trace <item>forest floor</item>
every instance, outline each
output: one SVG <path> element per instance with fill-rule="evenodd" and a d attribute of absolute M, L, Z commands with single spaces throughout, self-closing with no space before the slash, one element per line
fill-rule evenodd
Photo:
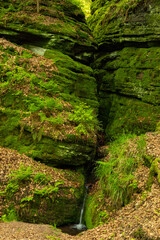
<path fill-rule="evenodd" d="M 146 182 L 148 178 L 149 170 L 146 166 L 141 166 L 136 173 L 137 177 L 141 179 L 139 188 L 141 188 L 141 193 L 136 193 L 134 198 L 132 202 L 121 209 L 117 211 L 112 221 L 109 222 L 90 230 L 88 230 L 76 236 L 71 236 L 67 234 L 62 233 L 60 230 L 45 224 L 34 224 L 18 222 L 14 221 L 15 222 L 6 223 L 0 222 L 0 240 L 43 240 L 47 239 L 64 240 L 105 240 L 109 239 L 120 240 L 126 240 L 124 239 L 133 240 L 139 239 L 148 240 L 160 240 L 160 187 L 156 177 L 149 192 L 145 191 Z M 147 139 L 147 151 L 149 155 L 160 158 L 160 133 L 146 133 Z"/>

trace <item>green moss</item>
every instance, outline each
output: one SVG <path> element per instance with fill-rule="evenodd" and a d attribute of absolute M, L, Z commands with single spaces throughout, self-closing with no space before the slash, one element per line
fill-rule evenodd
<path fill-rule="evenodd" d="M 100 192 L 102 191 L 98 191 L 93 195 L 89 195 L 87 198 L 85 210 L 85 217 L 84 215 L 86 225 L 88 229 L 91 229 L 97 227 L 97 226 L 108 222 L 109 218 L 109 212 L 111 209 L 111 207 L 106 205 L 104 209 L 105 201 L 105 197 L 103 193 Z"/>
<path fill-rule="evenodd" d="M 159 79 L 159 63 L 160 53 L 158 47 L 142 48 L 128 47 L 121 50 L 107 53 L 100 57 L 95 61 L 93 66 L 95 74 L 98 80 L 98 86 L 100 106 L 100 118 L 103 122 L 104 127 L 106 130 L 107 139 L 114 138 L 123 132 L 132 132 L 139 134 L 149 131 L 154 131 L 159 117 L 159 105 L 160 101 L 159 92 L 160 87 L 158 77 Z"/>
<path fill-rule="evenodd" d="M 159 132 L 160 130 L 160 122 L 159 120 L 156 127 L 156 131 Z"/>
<path fill-rule="evenodd" d="M 32 157 L 36 159 L 42 160 L 48 164 L 56 166 L 59 165 L 82 165 L 87 161 L 91 161 L 94 154 L 93 148 L 89 146 L 85 146 L 77 143 L 72 143 L 66 142 L 56 141 L 51 138 L 43 136 L 43 132 L 39 130 L 34 129 L 31 131 L 20 129 L 20 113 L 15 112 L 15 116 L 12 112 L 6 115 L 6 111 L 1 113 L 1 119 L 0 130 L 1 134 L 0 137 L 0 141 L 2 146 L 11 148 L 16 149 L 20 152 Z"/>
<path fill-rule="evenodd" d="M 137 5 L 143 2 L 142 0 L 130 1 L 126 0 L 122 0 L 118 2 L 114 0 L 110 1 L 105 2 L 101 1 L 94 1 L 92 10 L 93 15 L 89 20 L 89 25 L 90 25 L 94 35 L 98 40 L 102 40 L 106 34 L 106 33 L 110 33 L 111 34 L 117 31 L 118 32 L 120 31 L 120 24 L 124 23 L 127 17 L 129 11 L 132 10 L 137 7 Z"/>
<path fill-rule="evenodd" d="M 105 56 L 100 58 L 95 62 L 94 67 L 100 69 L 103 67 L 104 70 L 100 84 L 100 91 L 108 91 L 117 92 L 120 94 L 131 96 L 140 99 L 144 102 L 150 103 L 154 105 L 158 105 L 160 101 L 159 94 L 159 89 L 160 87 L 158 79 L 159 73 L 159 64 L 160 52 L 158 47 L 146 48 L 138 48 L 130 47 L 128 48 L 123 48 L 123 50 L 114 52 L 115 53 L 107 54 Z M 95 69 L 95 73 L 100 77 L 101 73 L 96 70 Z M 108 62 L 104 64 L 105 60 Z"/>
<path fill-rule="evenodd" d="M 21 166 L 17 171 L 12 172 L 12 174 L 8 176 L 8 181 L 6 185 L 4 198 L 6 206 L 8 206 L 8 201 L 10 204 L 10 208 L 4 209 L 4 213 L 7 219 L 11 218 L 10 214 L 13 210 L 19 220 L 30 222 L 39 223 L 46 223 L 59 225 L 76 221 L 79 216 L 79 204 L 81 203 L 83 194 L 84 178 L 82 174 L 70 171 L 69 170 L 59 171 L 58 175 L 60 179 L 53 183 L 53 179 L 39 170 L 39 173 L 30 167 Z M 61 174 L 63 174 L 63 178 L 65 181 L 65 176 L 69 174 L 69 175 L 73 176 L 69 179 L 70 183 L 70 186 L 66 186 L 64 181 L 61 180 Z M 52 169 L 52 171 L 58 172 L 58 169 Z M 13 206 L 18 206 L 14 209 Z"/>
<path fill-rule="evenodd" d="M 114 46 L 115 43 L 129 42 L 134 44 L 135 42 L 139 43 L 142 42 L 144 43 L 154 41 L 158 41 L 159 38 L 157 34 L 159 30 L 158 31 L 157 25 L 158 27 L 160 22 L 159 13 L 159 0 L 154 1 L 152 0 L 147 1 L 143 0 L 134 0 L 130 1 L 126 0 L 121 0 L 117 2 L 116 0 L 108 1 L 104 2 L 104 1 L 97 0 L 92 3 L 91 7 L 92 11 L 92 16 L 89 16 L 88 23 L 92 31 L 94 36 L 99 44 L 111 42 Z"/>
<path fill-rule="evenodd" d="M 18 31 L 31 32 L 33 38 L 40 35 L 44 37 L 45 47 L 52 49 L 45 52 L 45 57 L 52 59 L 49 65 L 45 59 L 37 60 L 37 66 L 32 66 L 29 70 L 33 58 L 37 56 L 24 50 L 16 49 L 16 47 L 0 46 L 4 53 L 0 68 L 3 69 L 1 76 L 1 81 L 0 85 L 3 90 L 2 98 L 2 106 L 6 108 L 17 109 L 23 110 L 24 115 L 19 120 L 23 121 L 23 117 L 27 118 L 32 118 L 30 126 L 24 126 L 21 121 L 21 130 L 26 129 L 32 134 L 33 140 L 40 139 L 44 133 L 43 129 L 47 127 L 42 126 L 44 122 L 49 124 L 49 128 L 55 130 L 52 137 L 70 140 L 74 138 L 85 136 L 89 139 L 94 139 L 89 135 L 94 131 L 93 126 L 89 127 L 82 123 L 76 117 L 77 113 L 76 106 L 79 104 L 86 114 L 84 118 L 90 122 L 89 115 L 93 115 L 93 111 L 98 104 L 96 96 L 96 82 L 92 75 L 92 69 L 83 64 L 74 61 L 69 55 L 75 58 L 81 56 L 81 52 L 85 49 L 92 48 L 92 38 L 84 21 L 84 16 L 81 11 L 72 1 L 64 1 L 62 5 L 58 0 L 53 4 L 49 1 L 40 4 L 40 14 L 36 14 L 36 6 L 35 2 L 31 0 L 24 3 L 17 1 L 14 3 L 7 2 L 4 6 L 1 3 L 2 13 L 0 16 L 0 25 L 5 29 L 10 29 Z M 10 56 L 15 57 L 14 63 L 9 62 Z M 64 129 L 59 129 L 63 126 L 67 125 L 68 130 Z M 15 39 L 23 37 L 17 34 Z M 7 35 L 10 35 L 9 30 L 7 30 Z M 88 104 L 83 104 L 84 101 Z M 96 121 L 95 128 L 98 122 Z"/>
<path fill-rule="evenodd" d="M 93 223 L 94 219 L 93 221 L 93 216 L 95 215 L 96 209 L 94 206 L 94 201 L 93 196 L 88 196 L 87 199 L 86 203 L 85 218 L 86 227 L 89 229 L 90 229 L 94 228 L 96 224 Z"/>
<path fill-rule="evenodd" d="M 81 10 L 74 4 L 69 1 L 66 1 L 62 4 L 58 1 L 51 3 L 51 1 L 47 1 L 45 4 L 41 3 L 40 6 L 40 12 L 38 15 L 36 12 L 36 6 L 34 1 L 30 1 L 26 3 L 21 3 L 17 1 L 16 3 L 12 3 L 7 7 L 9 8 L 1 7 L 2 11 L 0 17 L 0 25 L 4 27 L 19 31 L 31 32 L 37 34 L 42 35 L 42 36 L 46 33 L 57 33 L 56 39 L 61 32 L 61 38 L 60 40 L 62 43 L 63 35 L 65 35 L 64 38 L 68 36 L 70 37 L 69 42 L 70 40 L 73 49 L 74 39 L 77 39 L 76 43 L 80 43 L 82 45 L 87 45 L 91 43 L 91 39 L 89 31 L 84 22 L 84 16 Z M 54 20 L 54 24 L 51 20 L 51 16 Z M 11 7 L 14 7 L 14 12 L 13 10 Z M 61 46 L 59 43 L 59 47 Z M 57 41 L 58 43 L 58 38 Z"/>
<path fill-rule="evenodd" d="M 150 165 L 151 164 L 149 176 L 147 183 L 147 188 L 150 190 L 153 183 L 154 182 L 153 177 L 157 176 L 156 177 L 158 182 L 160 185 L 160 173 L 158 165 L 159 163 L 159 158 L 153 159 L 155 160 L 151 159 Z"/>
<path fill-rule="evenodd" d="M 97 162 L 96 174 L 98 179 L 98 183 L 94 188 L 93 193 L 91 192 L 87 200 L 86 205 L 85 217 L 87 226 L 88 228 L 92 228 L 97 226 L 103 223 L 106 223 L 110 221 L 113 215 L 114 211 L 124 206 L 130 202 L 134 193 L 139 191 L 138 186 L 138 181 L 136 177 L 135 178 L 135 173 L 139 166 L 143 165 L 143 164 L 147 165 L 146 160 L 144 162 L 144 157 L 146 154 L 146 147 L 145 136 L 138 137 L 133 135 L 122 135 L 120 138 L 110 144 L 107 157 Z"/>
<path fill-rule="evenodd" d="M 58 111 L 62 111 L 62 105 L 58 104 L 61 102 L 46 97 L 43 102 L 43 100 L 37 96 L 33 96 L 27 97 L 22 94 L 18 95 L 16 93 L 18 92 L 7 92 L 7 94 L 2 97 L 2 102 L 5 107 L 1 108 L 0 113 L 1 122 L 0 125 L 0 130 L 1 134 L 0 137 L 1 145 L 7 147 L 13 148 L 25 153 L 30 156 L 37 159 L 42 159 L 49 164 L 50 160 L 52 164 L 67 164 L 71 165 L 78 159 L 77 163 L 73 164 L 79 165 L 83 164 L 86 160 L 89 161 L 91 160 L 94 153 L 92 146 L 86 146 L 76 143 L 75 142 L 77 137 L 73 134 L 73 136 L 66 133 L 67 142 L 55 141 L 56 136 L 58 137 L 57 133 L 58 129 L 64 121 L 57 112 L 57 117 L 50 117 L 45 115 L 44 112 L 42 115 L 42 109 L 46 112 L 46 107 L 44 108 L 45 104 L 48 109 L 48 113 L 55 107 Z M 92 125 L 89 122 L 95 119 L 92 119 L 92 110 L 81 102 L 80 109 L 75 106 L 75 110 L 72 112 L 68 112 L 68 117 L 71 121 L 76 123 L 75 128 L 79 134 L 87 134 L 88 131 L 93 131 Z M 50 124 L 50 128 L 52 128 L 53 134 L 49 134 L 45 133 L 45 126 L 43 126 L 43 122 L 47 122 Z M 31 125 L 27 125 L 23 120 L 24 118 L 32 116 L 31 121 Z M 86 110 L 82 119 L 83 106 Z M 91 157 L 87 155 L 92 152 Z M 38 116 L 37 111 L 41 111 Z M 63 133 L 61 130 L 61 134 L 65 134 L 65 130 Z M 20 97 L 17 102 L 18 96 Z M 21 111 L 23 108 L 23 114 Z M 26 113 L 25 110 L 29 110 Z M 79 128 L 77 130 L 76 126 Z M 81 114 L 78 112 L 81 111 Z M 23 104 L 26 102 L 27 104 Z M 95 121 L 95 125 L 97 124 Z"/>
<path fill-rule="evenodd" d="M 62 164 L 62 161 L 69 165 L 73 165 L 72 159 L 78 159 L 76 165 L 80 165 L 86 161 L 91 161 L 94 151 L 93 146 L 96 140 L 96 133 L 99 127 L 95 109 L 98 104 L 96 96 L 96 81 L 92 76 L 92 69 L 82 64 L 75 61 L 68 56 L 56 50 L 47 50 L 45 55 L 52 60 L 39 57 L 24 49 L 10 43 L 4 40 L 0 50 L 4 53 L 2 56 L 0 68 L 2 69 L 0 87 L 1 85 L 1 114 L 0 135 L 1 145 L 15 149 L 25 153 L 30 156 L 37 159 L 42 159 L 46 162 L 53 162 L 53 164 Z M 37 59 L 37 65 L 33 65 L 32 59 Z M 62 140 L 66 140 L 64 144 L 60 144 Z M 85 147 L 83 142 L 85 140 L 87 143 Z M 89 152 L 91 157 L 87 156 Z M 74 143 L 71 146 L 70 142 Z"/>
<path fill-rule="evenodd" d="M 106 99 L 102 99 L 100 103 L 101 108 L 100 109 L 100 117 L 102 116 L 103 123 L 105 128 L 106 136 L 106 140 L 113 139 L 117 139 L 119 135 L 120 135 L 124 132 L 125 133 L 134 133 L 138 135 L 142 134 L 148 131 L 155 131 L 156 127 L 159 117 L 159 107 L 146 103 L 144 103 L 139 100 L 130 98 L 123 96 L 118 96 L 115 94 L 109 94 L 111 95 L 106 95 Z M 102 115 L 105 110 L 109 114 L 105 116 Z"/>

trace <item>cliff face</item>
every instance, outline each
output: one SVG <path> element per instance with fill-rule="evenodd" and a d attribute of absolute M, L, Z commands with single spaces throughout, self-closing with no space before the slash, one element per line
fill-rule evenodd
<path fill-rule="evenodd" d="M 154 130 L 158 119 L 160 115 L 160 94 L 159 67 L 160 51 L 159 47 L 160 33 L 159 1 L 145 1 L 141 0 L 137 1 L 116 1 L 94 1 L 92 4 L 92 15 L 89 20 L 89 25 L 99 46 L 99 50 L 95 58 L 96 59 L 93 66 L 98 83 L 98 89 L 100 104 L 100 117 L 103 122 L 107 138 L 115 138 L 123 132 L 133 132 L 137 134 L 143 133 Z"/>
<path fill-rule="evenodd" d="M 0 185 L 1 191 L 0 201 L 2 205 L 0 216 L 9 218 L 15 215 L 17 219 L 31 222 L 48 223 L 60 225 L 65 223 L 78 222 L 79 218 L 81 203 L 83 199 L 84 182 L 83 167 L 87 162 L 88 166 L 94 160 L 97 138 L 98 124 L 97 113 L 98 102 L 96 97 L 97 89 L 96 81 L 89 63 L 93 56 L 94 43 L 90 32 L 85 23 L 83 14 L 77 6 L 68 1 L 40 1 L 40 13 L 36 12 L 36 1 L 17 1 L 0 2 L 0 146 L 6 147 L 0 149 L 0 160 L 1 176 Z M 74 168 L 78 171 L 53 169 L 38 163 L 39 169 L 35 170 L 36 163 L 30 159 L 26 155 L 50 166 L 60 168 Z M 22 157 L 16 151 L 26 154 Z"/>
<path fill-rule="evenodd" d="M 160 70 L 160 1 L 130 0 L 122 0 L 118 1 L 114 0 L 108 1 L 94 0 L 91 6 L 92 15 L 88 18 L 88 24 L 98 45 L 98 50 L 95 55 L 95 59 L 92 65 L 97 82 L 99 103 L 99 118 L 102 120 L 105 132 L 106 142 L 110 141 L 110 145 L 103 147 L 102 151 L 106 156 L 100 155 L 97 164 L 96 174 L 99 180 L 92 189 L 88 198 L 85 216 L 88 228 L 92 228 L 102 223 L 109 223 L 106 228 L 109 227 L 110 220 L 116 216 L 113 214 L 131 201 L 136 202 L 137 197 L 143 198 L 144 191 L 148 195 L 153 186 L 159 179 L 160 168 L 159 167 L 159 155 L 154 155 L 154 150 L 148 151 L 151 147 L 152 141 L 148 144 L 148 135 L 134 138 L 136 135 L 140 135 L 150 131 L 155 131 L 160 115 L 160 82 L 159 78 Z M 159 133 L 154 132 L 150 135 L 155 136 L 157 145 L 154 149 L 159 148 Z M 116 232 L 112 236 L 118 237 L 115 239 L 124 239 L 125 234 L 120 238 Z M 140 170 L 141 168 L 146 169 L 144 175 Z M 152 180 L 153 174 L 158 179 Z M 147 178 L 145 179 L 140 179 L 140 175 Z M 137 179 L 137 171 L 141 172 Z M 134 237 L 129 229 L 130 237 Z M 144 188 L 140 189 L 141 184 L 144 184 Z M 115 142 L 111 142 L 114 138 Z"/>
<path fill-rule="evenodd" d="M 69 2 L 49 1 L 41 1 L 40 6 L 40 13 L 36 13 L 36 6 L 34 1 L 30 1 L 22 4 L 19 0 L 12 3 L 6 1 L 2 8 L 0 19 L 0 36 L 8 40 L 0 39 L 1 63 L 0 67 L 1 71 L 1 85 L 0 89 L 1 93 L 0 102 L 1 106 L 0 113 L 1 120 L 0 131 L 1 145 L 6 147 L 13 148 L 30 156 L 37 159 L 56 166 L 69 165 L 82 165 L 92 160 L 94 156 L 96 143 L 96 135 L 98 123 L 96 113 L 96 109 L 98 105 L 96 94 L 96 81 L 93 75 L 92 69 L 87 65 L 92 58 L 93 46 L 93 40 L 84 21 L 84 16 L 78 7 Z M 16 42 L 19 46 L 15 45 Z"/>
<path fill-rule="evenodd" d="M 97 115 L 99 107 L 99 117 L 103 124 L 105 131 L 106 140 L 115 139 L 124 134 L 135 133 L 139 135 L 148 131 L 154 131 L 160 115 L 160 84 L 159 77 L 160 67 L 159 63 L 160 57 L 159 43 L 160 33 L 159 1 L 129 0 L 94 1 L 92 5 L 92 14 L 88 22 L 98 46 L 97 52 L 93 55 L 95 44 L 89 30 L 84 21 L 84 15 L 73 3 L 66 1 L 40 1 L 40 13 L 36 13 L 36 5 L 34 0 L 24 2 L 18 1 L 0 2 L 0 140 L 1 152 L 1 169 L 10 160 L 19 159 L 15 170 L 10 163 L 8 173 L 4 168 L 2 172 L 4 181 L 0 181 L 1 193 L 0 200 L 3 204 L 3 214 L 14 213 L 21 219 L 29 222 L 55 223 L 59 225 L 77 220 L 79 212 L 77 206 L 80 206 L 83 194 L 84 176 L 77 171 L 52 169 L 40 164 L 38 170 L 34 169 L 37 163 L 25 156 L 25 162 L 17 152 L 24 153 L 31 158 L 59 168 L 66 168 L 71 167 L 77 169 L 81 166 L 90 165 L 95 156 L 99 126 Z M 120 208 L 129 202 L 133 194 L 147 192 L 152 185 L 155 176 L 159 176 L 159 154 L 154 156 L 147 152 L 145 137 L 136 138 L 133 134 L 131 141 L 128 136 L 112 144 L 109 150 L 104 147 L 105 157 L 98 162 L 97 176 L 100 180 L 99 185 L 92 189 L 91 194 L 87 201 L 86 214 L 86 222 L 89 227 L 93 227 L 103 222 L 109 221 L 112 217 L 116 208 Z M 139 168 L 146 171 L 146 178 L 141 180 L 142 171 L 136 172 Z M 51 176 L 55 181 L 48 178 L 48 171 L 53 170 Z M 95 59 L 91 68 L 88 64 Z M 13 207 L 18 198 L 19 204 Z M 25 166 L 20 166 L 19 162 L 23 162 Z M 159 138 L 159 133 L 157 133 L 156 143 Z M 141 181 L 145 182 L 141 189 Z M 41 170 L 46 168 L 46 174 Z M 28 168 L 28 163 L 33 169 Z M 7 150 L 8 147 L 15 150 Z M 8 206 L 9 202 L 13 203 Z M 31 195 L 27 194 L 31 191 Z"/>

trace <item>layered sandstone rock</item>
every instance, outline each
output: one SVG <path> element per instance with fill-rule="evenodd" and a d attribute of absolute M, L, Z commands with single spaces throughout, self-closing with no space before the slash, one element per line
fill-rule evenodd
<path fill-rule="evenodd" d="M 11 2 L 7 0 L 5 4 L 1 4 L 3 8 L 0 17 L 0 21 L 1 49 L 1 91 L 1 107 L 0 111 L 1 121 L 0 132 L 1 140 L 0 144 L 6 147 L 13 148 L 34 158 L 55 166 L 70 165 L 75 166 L 84 164 L 93 160 L 95 154 L 96 142 L 96 136 L 98 121 L 96 116 L 98 103 L 96 95 L 97 88 L 95 79 L 91 68 L 87 66 L 92 58 L 93 46 L 93 39 L 85 23 L 83 14 L 77 6 L 67 1 L 41 1 L 40 6 L 40 13 L 36 13 L 36 6 L 34 1 L 30 1 L 22 4 L 20 1 Z M 33 50 L 32 52 L 26 48 Z"/>
<path fill-rule="evenodd" d="M 160 111 L 159 107 L 160 101 L 159 63 L 160 55 L 159 45 L 160 35 L 160 14 L 159 1 L 145 1 L 141 0 L 137 1 L 99 1 L 92 2 L 92 15 L 89 20 L 89 24 L 94 36 L 98 43 L 99 47 L 93 67 L 95 70 L 95 75 L 98 80 L 98 87 L 100 103 L 100 115 L 106 130 L 107 139 L 116 137 L 123 132 L 134 132 L 138 134 L 155 129 L 156 123 L 160 115 Z"/>

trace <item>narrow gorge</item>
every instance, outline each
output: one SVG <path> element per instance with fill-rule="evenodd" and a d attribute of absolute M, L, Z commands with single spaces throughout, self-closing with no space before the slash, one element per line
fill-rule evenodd
<path fill-rule="evenodd" d="M 3 227 L 8 222 L 16 221 L 20 223 L 47 224 L 54 226 L 52 235 L 42 237 L 42 239 L 76 239 L 84 240 L 95 239 L 140 239 L 156 240 L 160 239 L 160 202 L 159 198 L 160 190 L 160 42 L 160 0 L 113 0 L 107 1 L 95 0 L 91 3 L 71 0 L 54 1 L 50 0 L 28 0 L 24 2 L 17 0 L 8 0 L 4 2 L 0 1 L 0 220 L 0 239 L 21 239 L 21 233 L 16 232 L 11 236 L 7 235 Z M 65 234 L 56 229 L 61 226 L 74 224 L 86 226 L 88 230 L 76 236 Z M 85 185 L 89 190 L 86 198 L 86 192 Z M 32 237 L 32 240 L 41 239 L 39 234 L 39 238 Z"/>

